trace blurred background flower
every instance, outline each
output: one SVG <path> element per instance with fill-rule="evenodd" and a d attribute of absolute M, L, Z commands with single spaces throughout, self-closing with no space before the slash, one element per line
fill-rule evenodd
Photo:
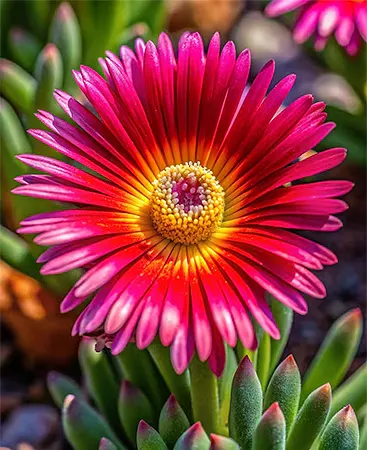
<path fill-rule="evenodd" d="M 51 203 L 9 195 L 9 190 L 15 186 L 14 177 L 22 173 L 26 175 L 26 167 L 13 157 L 18 153 L 34 152 L 50 155 L 46 147 L 29 138 L 25 130 L 35 125 L 34 112 L 40 107 L 62 115 L 61 109 L 53 110 L 52 90 L 60 87 L 75 95 L 72 79 L 71 70 L 84 63 L 96 68 L 106 49 L 116 52 L 120 45 L 131 45 L 135 38 L 154 39 L 162 29 L 168 30 L 175 39 L 184 29 L 199 30 L 207 39 L 216 31 L 221 31 L 223 40 L 234 39 L 238 52 L 250 47 L 252 55 L 251 81 L 265 61 L 273 57 L 277 64 L 272 86 L 289 73 L 297 73 L 297 82 L 289 98 L 289 102 L 308 92 L 314 93 L 316 101 L 326 101 L 329 120 L 337 122 L 337 127 L 323 142 L 323 148 L 344 147 L 348 149 L 347 163 L 330 173 L 330 177 L 351 180 L 357 185 L 347 199 L 350 208 L 342 217 L 345 226 L 336 236 L 318 236 L 319 242 L 331 248 L 339 257 L 339 263 L 325 271 L 321 277 L 328 291 L 328 302 L 310 303 L 309 317 L 296 320 L 287 349 L 295 354 L 302 372 L 331 324 L 343 311 L 359 305 L 365 309 L 366 288 L 365 219 L 366 185 L 366 46 L 364 42 L 358 55 L 351 57 L 331 36 L 322 52 L 315 52 L 311 40 L 300 46 L 293 40 L 291 31 L 295 18 L 293 11 L 275 19 L 264 16 L 267 0 L 111 0 L 107 1 L 77 0 L 67 3 L 48 0 L 0 1 L 1 40 L 0 87 L 2 97 L 0 106 L 1 148 L 1 211 L 0 248 L 2 257 L 0 303 L 3 324 L 0 362 L 2 371 L 1 400 L 3 425 L 12 431 L 12 448 L 23 440 L 37 448 L 61 448 L 61 438 L 56 411 L 51 405 L 44 384 L 46 368 L 74 360 L 75 344 L 67 338 L 74 317 L 70 316 L 68 324 L 60 322 L 57 304 L 79 274 L 42 277 L 36 262 L 40 252 L 31 240 L 24 240 L 14 233 L 21 218 L 50 209 Z M 56 328 L 64 348 L 44 345 Z M 81 377 L 77 363 L 68 362 L 66 371 L 75 378 Z M 351 366 L 352 372 L 366 356 L 363 345 Z M 25 439 L 18 435 L 19 423 L 27 424 L 30 435 Z M 50 418 L 48 431 L 36 425 L 46 416 Z M 23 403 L 31 403 L 32 409 L 26 408 Z M 17 413 L 11 421 L 10 412 Z M 47 323 L 60 324 L 49 327 Z"/>

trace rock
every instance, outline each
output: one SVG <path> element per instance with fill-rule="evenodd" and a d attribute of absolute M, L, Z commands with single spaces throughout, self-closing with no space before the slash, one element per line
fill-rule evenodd
<path fill-rule="evenodd" d="M 56 450 L 55 443 L 60 440 L 61 432 L 59 416 L 58 411 L 53 407 L 48 405 L 30 404 L 18 407 L 13 411 L 3 425 L 0 445 L 14 449 L 23 448 L 30 448 L 34 447 L 38 450 L 44 450 L 52 448 Z"/>

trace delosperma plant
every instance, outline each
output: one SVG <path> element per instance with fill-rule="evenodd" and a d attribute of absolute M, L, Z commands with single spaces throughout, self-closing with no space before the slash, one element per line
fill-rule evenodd
<path fill-rule="evenodd" d="M 367 366 L 362 366 L 350 377 L 344 380 L 360 343 L 363 319 L 359 310 L 352 310 L 344 315 L 333 325 L 305 374 L 302 378 L 292 354 L 278 362 L 286 342 L 286 338 L 281 342 L 261 338 L 258 350 L 242 358 L 243 349 L 232 350 L 228 346 L 226 366 L 222 376 L 211 387 L 216 390 L 217 411 L 206 409 L 205 396 L 209 386 L 191 385 L 190 368 L 181 375 L 176 375 L 171 366 L 167 349 L 155 342 L 147 350 L 139 351 L 132 342 L 119 356 L 111 356 L 108 350 L 95 352 L 93 340 L 88 339 L 81 342 L 79 356 L 87 390 L 87 394 L 69 378 L 53 371 L 48 378 L 49 389 L 56 403 L 62 407 L 62 419 L 65 435 L 75 450 L 114 449 L 164 450 L 168 449 L 267 450 L 362 450 L 366 442 L 366 424 L 364 413 L 367 401 Z M 286 308 L 277 311 L 277 319 L 283 318 L 283 337 L 288 335 L 292 316 Z M 195 357 L 190 365 L 201 364 Z"/>
<path fill-rule="evenodd" d="M 251 60 L 248 49 L 237 55 L 233 41 L 222 46 L 218 32 L 211 39 L 206 52 L 200 33 L 184 33 L 180 37 L 176 52 L 167 33 L 160 34 L 156 44 L 137 39 L 133 50 L 124 44 L 117 55 L 109 51 L 99 60 L 104 76 L 84 65 L 72 72 L 80 93 L 76 96 L 56 88 L 54 96 L 65 116 L 59 117 L 41 107 L 36 116 L 47 129 L 31 129 L 28 134 L 46 146 L 41 154 L 17 155 L 18 160 L 38 172 L 20 174 L 13 193 L 69 205 L 65 208 L 34 215 L 21 221 L 20 235 L 37 234 L 34 243 L 51 247 L 39 256 L 42 275 L 58 275 L 78 268 L 80 276 L 61 303 L 61 312 L 80 311 L 71 333 L 81 336 L 80 360 L 91 404 L 74 381 L 54 373 L 49 376 L 49 388 L 56 402 L 63 407 L 63 425 L 67 439 L 76 450 L 100 448 L 177 449 L 307 450 L 311 448 L 353 450 L 359 447 L 359 429 L 356 417 L 365 403 L 364 368 L 339 387 L 355 355 L 361 332 L 361 313 L 355 309 L 336 322 L 302 380 L 292 355 L 280 362 L 294 313 L 307 314 L 305 294 L 318 299 L 326 297 L 326 288 L 313 272 L 338 261 L 328 248 L 297 234 L 293 230 L 335 231 L 343 225 L 335 215 L 346 210 L 348 205 L 338 198 L 350 192 L 354 184 L 344 180 L 310 182 L 310 178 L 337 166 L 346 158 L 346 149 L 335 148 L 304 156 L 333 130 L 335 124 L 326 122 L 325 104 L 306 95 L 281 108 L 297 77 L 290 73 L 270 90 L 275 68 L 274 60 L 265 64 L 248 88 Z M 47 48 L 44 53 L 50 61 L 54 52 Z M 49 156 L 56 150 L 58 159 Z"/>

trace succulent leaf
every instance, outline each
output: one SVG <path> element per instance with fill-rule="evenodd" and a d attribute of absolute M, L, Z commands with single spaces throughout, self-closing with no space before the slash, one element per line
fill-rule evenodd
<path fill-rule="evenodd" d="M 130 442 L 134 444 L 135 442 L 138 425 L 141 419 L 142 419 L 149 423 L 154 424 L 154 414 L 152 406 L 147 398 L 141 390 L 134 386 L 128 381 L 124 380 L 122 383 L 118 404 L 118 412 L 122 426 Z"/>
<path fill-rule="evenodd" d="M 18 109 L 23 112 L 31 112 L 34 107 L 34 102 L 36 87 L 36 80 L 18 65 L 6 59 L 0 59 L 0 73 L 1 91 L 6 98 Z"/>
<path fill-rule="evenodd" d="M 290 431 L 287 442 L 287 450 L 309 450 L 311 446 L 325 425 L 330 408 L 331 400 L 331 388 L 329 384 L 325 384 L 314 391 L 308 396 L 297 415 L 294 423 Z"/>
<path fill-rule="evenodd" d="M 117 447 L 108 439 L 103 437 L 100 441 L 99 445 L 98 450 L 117 450 Z"/>
<path fill-rule="evenodd" d="M 352 407 L 348 405 L 340 411 L 331 419 L 322 435 L 320 443 L 319 450 L 358 450 L 359 436 L 358 422 Z"/>
<path fill-rule="evenodd" d="M 27 70 L 32 70 L 38 54 L 41 50 L 42 45 L 38 39 L 32 34 L 25 30 L 18 28 L 14 28 L 10 30 L 9 37 L 9 45 L 12 56 L 15 62 Z"/>
<path fill-rule="evenodd" d="M 61 87 L 63 78 L 63 65 L 60 53 L 56 46 L 53 44 L 47 44 L 37 58 L 35 69 L 35 77 L 38 82 L 35 94 L 35 109 L 41 109 L 48 110 L 52 109 L 54 104 L 53 95 L 54 90 Z"/>
<path fill-rule="evenodd" d="M 225 423 L 228 421 L 228 416 L 230 407 L 231 389 L 233 377 L 238 365 L 236 357 L 234 350 L 227 345 L 226 348 L 226 364 L 222 375 L 218 380 L 219 399 L 220 413 L 222 418 L 222 422 Z"/>
<path fill-rule="evenodd" d="M 262 415 L 262 406 L 263 398 L 261 385 L 250 359 L 246 356 L 241 362 L 235 374 L 233 381 L 231 395 L 231 403 L 229 417 L 229 428 L 230 436 L 237 441 L 242 450 L 251 449 L 253 433 Z"/>
<path fill-rule="evenodd" d="M 169 394 L 164 382 L 163 382 L 157 369 L 149 353 L 145 350 L 140 350 L 133 344 L 129 344 L 117 357 L 117 361 L 123 373 L 123 378 L 131 382 L 135 386 L 142 390 L 151 402 L 158 412 L 162 407 Z"/>
<path fill-rule="evenodd" d="M 108 360 L 107 356 L 103 351 L 99 352 L 95 352 L 95 340 L 86 338 L 81 341 L 79 348 L 79 361 L 86 379 L 88 389 L 91 394 L 93 399 L 101 412 L 111 425 L 116 432 L 122 430 L 118 416 L 117 403 L 119 392 L 119 386 L 117 378 L 113 372 Z"/>
<path fill-rule="evenodd" d="M 271 304 L 271 308 L 273 316 L 277 324 L 281 336 L 279 340 L 271 339 L 271 355 L 270 366 L 269 370 L 271 374 L 275 369 L 278 363 L 283 352 L 289 336 L 293 320 L 293 311 L 282 303 L 274 299 Z"/>
<path fill-rule="evenodd" d="M 179 439 L 175 445 L 174 450 L 210 450 L 210 441 L 203 428 L 199 421 L 197 422 L 189 428 Z"/>
<path fill-rule="evenodd" d="M 167 446 L 158 432 L 143 420 L 139 422 L 137 433 L 137 450 L 168 450 Z"/>
<path fill-rule="evenodd" d="M 106 437 L 110 440 L 121 450 L 126 449 L 123 445 L 117 438 L 112 430 L 105 420 L 92 408 L 82 400 L 72 395 L 68 395 L 65 399 L 62 412 L 62 418 L 63 426 L 67 439 L 75 450 L 89 450 L 97 448 L 102 437 Z"/>
<path fill-rule="evenodd" d="M 71 394 L 75 397 L 84 398 L 84 396 L 80 388 L 74 380 L 70 378 L 55 371 L 53 371 L 48 374 L 47 379 L 47 383 L 48 389 L 55 403 L 58 407 L 62 407 L 63 404 L 66 397 Z"/>
<path fill-rule="evenodd" d="M 285 450 L 286 440 L 286 425 L 284 416 L 277 402 L 274 402 L 267 410 L 262 417 L 254 432 L 252 450 Z"/>
<path fill-rule="evenodd" d="M 301 398 L 301 403 L 318 385 L 328 382 L 334 388 L 336 388 L 345 375 L 356 353 L 361 338 L 362 326 L 362 318 L 360 309 L 355 309 L 345 314 L 335 322 L 331 328 L 305 376 L 302 389 Z"/>
<path fill-rule="evenodd" d="M 210 444 L 211 442 L 210 450 L 240 450 L 240 448 L 236 442 L 231 439 L 226 437 L 213 434 L 211 434 L 210 437 Z"/>
<path fill-rule="evenodd" d="M 190 426 L 189 420 L 184 412 L 176 400 L 174 395 L 172 394 L 168 399 L 162 409 L 159 419 L 159 432 L 169 449 L 172 449 L 179 438 Z"/>
<path fill-rule="evenodd" d="M 191 418 L 191 403 L 189 383 L 189 374 L 186 370 L 181 376 L 176 373 L 172 366 L 169 349 L 165 347 L 155 340 L 148 348 L 150 354 L 170 391 L 174 394 L 178 402 L 185 412 L 188 417 Z"/>
<path fill-rule="evenodd" d="M 257 365 L 257 369 L 256 369 L 263 391 L 264 391 L 267 385 L 269 373 L 270 364 L 271 356 L 271 340 L 270 336 L 265 332 L 262 337 L 258 348 Z"/>
<path fill-rule="evenodd" d="M 71 6 L 65 2 L 59 6 L 54 16 L 50 29 L 50 40 L 57 46 L 60 51 L 63 61 L 65 76 L 64 86 L 65 90 L 74 86 L 72 74 L 72 70 L 77 68 L 81 61 L 82 46 L 81 39 L 81 32 L 77 18 Z"/>
<path fill-rule="evenodd" d="M 364 364 L 347 380 L 340 386 L 337 389 L 333 396 L 332 404 L 330 414 L 333 415 L 342 408 L 348 404 L 352 404 L 351 405 L 356 412 L 366 403 L 367 395 L 367 385 L 366 381 L 367 377 L 367 364 Z"/>
<path fill-rule="evenodd" d="M 265 409 L 269 408 L 274 402 L 278 402 L 281 409 L 284 415 L 286 425 L 287 435 L 291 427 L 297 414 L 301 389 L 301 377 L 296 363 L 292 355 L 289 355 L 278 367 L 275 371 L 270 381 L 265 395 L 264 404 Z"/>

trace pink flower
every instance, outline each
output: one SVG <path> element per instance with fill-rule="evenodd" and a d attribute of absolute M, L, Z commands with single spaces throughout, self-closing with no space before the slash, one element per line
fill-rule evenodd
<path fill-rule="evenodd" d="M 294 39 L 299 43 L 305 42 L 312 34 L 316 34 L 315 47 L 318 50 L 322 50 L 325 46 L 330 36 L 334 33 L 339 44 L 344 47 L 349 54 L 353 56 L 357 54 L 362 44 L 362 38 L 367 41 L 367 0 L 273 0 L 267 7 L 265 11 L 270 16 L 277 16 L 301 7 L 300 13 L 294 27 Z"/>
<path fill-rule="evenodd" d="M 57 91 L 54 96 L 75 126 L 42 110 L 36 115 L 51 131 L 29 130 L 31 135 L 85 168 L 43 156 L 28 154 L 18 157 L 26 164 L 45 173 L 20 177 L 15 193 L 72 204 L 70 209 L 36 215 L 22 222 L 19 233 L 36 233 L 35 243 L 51 246 L 39 259 L 43 274 L 56 274 L 80 267 L 87 269 L 62 302 L 61 311 L 69 311 L 94 296 L 76 321 L 73 334 L 100 335 L 99 345 L 106 343 L 116 355 L 133 339 L 139 348 L 148 347 L 157 334 L 164 346 L 170 346 L 173 365 L 179 374 L 187 367 L 196 349 L 201 361 L 208 360 L 213 373 L 221 374 L 225 360 L 224 341 L 233 347 L 239 338 L 245 347 L 255 349 L 257 345 L 250 315 L 275 339 L 281 337 L 265 297 L 267 291 L 298 313 L 306 314 L 307 306 L 302 293 L 323 299 L 326 289 L 312 272 L 337 261 L 334 254 L 319 244 L 293 233 L 294 229 L 324 231 L 338 230 L 343 224 L 333 215 L 347 209 L 346 203 L 335 198 L 348 192 L 353 184 L 346 181 L 326 181 L 303 184 L 301 180 L 337 166 L 346 156 L 345 148 L 330 149 L 300 161 L 299 157 L 319 143 L 335 126 L 325 122 L 324 103 L 314 103 L 311 95 L 305 95 L 280 112 L 280 107 L 295 82 L 295 75 L 286 76 L 267 94 L 274 72 L 274 61 L 267 62 L 244 97 L 250 67 L 250 53 L 246 49 L 237 58 L 234 43 L 228 41 L 221 52 L 219 34 L 214 34 L 206 56 L 200 34 L 184 33 L 179 42 L 177 59 L 167 34 L 160 35 L 157 47 L 151 42 L 136 41 L 135 52 L 122 46 L 119 58 L 110 52 L 100 61 L 106 79 L 84 65 L 73 74 L 78 85 L 94 109 L 95 114 L 65 92 Z"/>

